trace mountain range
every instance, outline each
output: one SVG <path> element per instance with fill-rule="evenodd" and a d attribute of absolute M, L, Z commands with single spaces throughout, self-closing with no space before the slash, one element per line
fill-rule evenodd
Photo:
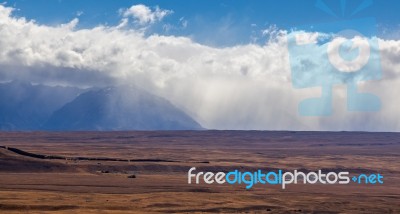
<path fill-rule="evenodd" d="M 197 130 L 202 129 L 201 125 L 184 112 L 165 99 L 133 86 L 122 86 L 114 87 L 82 89 L 74 87 L 67 87 L 32 84 L 28 82 L 14 81 L 0 84 L 0 130 L 21 131 L 40 130 L 63 131 L 89 131 L 96 130 L 100 131 L 115 130 Z"/>

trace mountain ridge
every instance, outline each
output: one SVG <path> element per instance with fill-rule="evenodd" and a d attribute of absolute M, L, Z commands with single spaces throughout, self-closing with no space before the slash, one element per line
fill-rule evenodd
<path fill-rule="evenodd" d="M 106 131 L 145 130 L 199 130 L 204 129 L 197 122 L 184 112 L 165 99 L 133 86 L 114 86 L 103 88 L 82 89 L 71 87 L 50 86 L 42 85 L 32 85 L 31 83 L 14 81 L 7 83 L 0 83 L 0 98 L 2 101 L 0 104 L 0 130 L 27 131 L 45 130 L 54 131 Z"/>

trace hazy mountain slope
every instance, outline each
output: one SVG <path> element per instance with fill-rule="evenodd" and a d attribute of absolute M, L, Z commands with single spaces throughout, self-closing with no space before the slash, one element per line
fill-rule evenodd
<path fill-rule="evenodd" d="M 200 125 L 185 113 L 174 106 L 168 101 L 160 97 L 156 96 L 134 87 L 111 87 L 109 88 L 83 93 L 71 102 L 67 104 L 53 114 L 43 128 L 49 130 L 186 130 L 201 129 Z"/>
<path fill-rule="evenodd" d="M 12 82 L 0 84 L 0 130 L 38 130 L 44 124 L 54 111 L 61 107 L 66 103 L 77 97 L 83 90 L 71 87 L 55 87 L 40 85 L 32 85 L 31 83 L 18 81 L 14 81 Z"/>

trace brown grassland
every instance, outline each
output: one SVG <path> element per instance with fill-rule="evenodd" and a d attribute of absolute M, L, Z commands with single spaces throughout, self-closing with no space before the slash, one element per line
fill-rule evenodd
<path fill-rule="evenodd" d="M 137 132 L 0 132 L 0 208 L 0 213 L 207 213 L 400 213 L 400 134 L 392 133 L 322 132 L 212 131 L 147 131 Z M 246 190 L 244 185 L 188 185 L 187 180 L 187 172 L 192 167 L 196 167 L 198 171 L 226 171 L 236 169 L 251 171 L 259 169 L 268 170 L 282 169 L 287 170 L 301 169 L 307 171 L 322 169 L 326 171 L 348 171 L 352 173 L 379 173 L 384 175 L 384 184 L 370 185 L 362 184 L 336 185 L 306 185 L 302 184 L 290 185 L 283 191 L 278 185 L 256 185 L 250 190 Z M 9 148 L 15 148 L 26 153 L 17 152 Z M 135 174 L 134 178 L 127 177 Z"/>

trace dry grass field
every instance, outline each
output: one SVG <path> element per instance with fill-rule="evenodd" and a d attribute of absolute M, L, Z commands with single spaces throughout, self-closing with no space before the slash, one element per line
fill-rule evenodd
<path fill-rule="evenodd" d="M 177 131 L 169 132 L 156 131 L 152 132 L 13 132 L 0 132 L 0 204 L 0 213 L 207 213 L 400 213 L 400 134 L 393 133 L 319 132 L 272 132 L 250 131 Z M 333 171 L 345 170 L 351 173 L 379 173 L 384 175 L 384 184 L 376 185 L 355 184 L 343 185 L 290 185 L 283 191 L 280 186 L 268 185 L 256 185 L 250 190 L 246 190 L 244 185 L 188 185 L 187 180 L 187 171 L 192 167 L 196 167 L 198 171 L 225 171 L 235 169 L 250 171 L 260 169 L 280 169 L 289 170 L 300 169 L 312 171 L 322 169 Z M 28 154 L 43 155 L 39 157 L 30 157 L 25 154 L 19 154 L 8 148 L 15 148 Z M 136 178 L 127 178 L 134 174 Z"/>

